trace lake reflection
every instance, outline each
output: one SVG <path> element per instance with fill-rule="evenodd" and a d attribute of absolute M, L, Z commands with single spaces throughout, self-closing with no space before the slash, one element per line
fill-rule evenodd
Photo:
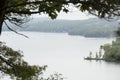
<path fill-rule="evenodd" d="M 4 32 L 0 40 L 1 40 L 7 43 L 7 45 L 15 49 L 16 50 L 22 50 L 24 53 L 24 59 L 28 61 L 30 64 L 43 65 L 48 65 L 48 67 L 47 72 L 50 73 L 57 72 L 62 73 L 65 78 L 65 80 L 120 80 L 120 75 L 119 77 L 120 69 L 120 64 L 118 63 L 113 63 L 101 61 L 87 61 L 83 59 L 84 57 L 88 55 L 91 50 L 94 53 L 99 50 L 99 46 L 105 43 L 112 43 L 110 42 L 114 39 L 102 38 L 87 38 L 80 36 L 72 36 L 68 35 L 65 33 L 48 33 L 30 32 L 22 32 L 26 35 L 30 37 L 29 39 L 22 37 L 14 33 L 8 32 Z"/>

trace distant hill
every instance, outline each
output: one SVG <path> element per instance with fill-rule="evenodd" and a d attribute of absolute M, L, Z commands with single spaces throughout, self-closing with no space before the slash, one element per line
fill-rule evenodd
<path fill-rule="evenodd" d="M 118 24 L 118 22 L 116 21 L 110 22 L 103 19 L 94 18 L 85 20 L 53 20 L 46 18 L 35 18 L 31 20 L 23 25 L 22 24 L 23 28 L 19 28 L 14 26 L 14 25 L 9 24 L 13 29 L 23 31 L 31 31 L 46 32 L 61 33 L 65 32 L 69 34 L 70 35 L 81 35 L 87 37 L 109 37 L 114 36 L 114 31 L 117 30 Z M 7 30 L 4 26 L 3 30 Z"/>

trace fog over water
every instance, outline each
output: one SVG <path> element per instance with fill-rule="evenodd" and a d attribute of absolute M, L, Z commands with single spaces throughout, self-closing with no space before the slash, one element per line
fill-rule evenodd
<path fill-rule="evenodd" d="M 47 72 L 51 74 L 51 73 L 58 72 L 62 74 L 65 78 L 65 80 L 120 80 L 120 75 L 119 77 L 120 69 L 120 64 L 118 63 L 113 63 L 101 61 L 85 61 L 83 58 L 88 55 L 91 50 L 94 54 L 95 53 L 99 50 L 99 46 L 104 44 L 107 43 L 112 43 L 110 42 L 114 39 L 110 38 L 86 38 L 82 36 L 71 36 L 66 33 L 49 33 L 31 32 L 21 32 L 23 33 L 28 36 L 29 36 L 29 39 L 25 38 L 24 37 L 11 32 L 3 32 L 2 37 L 1 35 L 0 40 L 6 42 L 6 44 L 16 50 L 22 50 L 24 55 L 24 59 L 30 63 L 30 64 L 43 65 L 48 65 L 48 67 Z"/>

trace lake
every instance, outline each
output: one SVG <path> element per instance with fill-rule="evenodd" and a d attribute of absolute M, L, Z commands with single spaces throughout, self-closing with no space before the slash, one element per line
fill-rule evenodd
<path fill-rule="evenodd" d="M 100 45 L 102 45 L 106 43 L 111 43 L 113 39 L 111 38 L 86 38 L 82 36 L 71 36 L 66 33 L 49 33 L 31 32 L 21 32 L 24 34 L 30 37 L 29 38 L 29 39 L 22 36 L 16 34 L 12 32 L 3 32 L 1 38 L 0 36 L 0 40 L 6 42 L 6 44 L 16 50 L 22 50 L 24 55 L 24 59 L 30 63 L 30 64 L 43 65 L 48 65 L 47 72 L 51 74 L 55 72 L 61 73 L 65 78 L 65 80 L 120 80 L 120 75 L 119 77 L 120 69 L 120 64 L 118 63 L 113 63 L 102 61 L 88 61 L 84 60 L 84 57 L 88 56 L 90 51 L 91 51 L 94 53 L 98 52 Z"/>

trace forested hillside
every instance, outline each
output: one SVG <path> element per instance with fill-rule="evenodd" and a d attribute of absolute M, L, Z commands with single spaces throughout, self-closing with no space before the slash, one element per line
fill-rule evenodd
<path fill-rule="evenodd" d="M 62 33 L 64 32 L 69 34 L 70 35 L 81 35 L 87 37 L 112 37 L 114 34 L 114 32 L 117 28 L 118 26 L 119 28 L 118 21 L 108 21 L 101 19 L 94 18 L 86 20 L 53 20 L 46 18 L 37 18 L 33 19 L 23 25 L 22 24 L 23 28 L 19 28 L 14 26 L 15 25 L 11 25 L 9 26 L 16 30 L 25 31 L 32 31 L 45 32 L 49 32 Z M 5 27 L 3 30 L 7 30 Z"/>

